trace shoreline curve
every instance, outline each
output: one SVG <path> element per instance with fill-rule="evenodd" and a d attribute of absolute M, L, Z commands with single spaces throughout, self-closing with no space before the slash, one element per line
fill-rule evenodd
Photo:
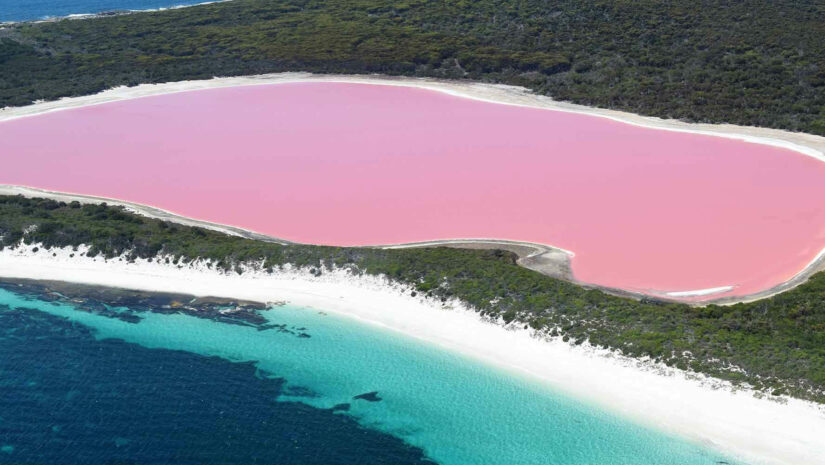
<path fill-rule="evenodd" d="M 422 78 L 399 78 L 376 75 L 320 75 L 308 73 L 278 73 L 271 74 L 154 84 L 144 84 L 130 88 L 120 86 L 90 96 L 72 97 L 20 107 L 8 107 L 0 109 L 0 122 L 69 109 L 152 96 L 217 88 L 305 82 L 353 83 L 420 88 L 468 99 L 506 105 L 590 115 L 640 127 L 669 131 L 713 136 L 788 149 L 825 163 L 825 137 L 774 129 L 738 126 L 727 124 L 718 125 L 667 120 L 624 112 L 590 107 L 556 101 L 549 97 L 534 94 L 525 88 L 468 81 L 456 81 Z M 786 281 L 754 293 L 713 298 L 714 294 L 732 290 L 728 283 L 705 289 L 691 290 L 621 289 L 587 283 L 574 278 L 562 250 L 549 244 L 545 244 L 489 239 L 456 239 L 429 240 L 422 245 L 455 246 L 463 244 L 469 247 L 499 248 L 506 243 L 519 243 L 522 247 L 516 251 L 521 266 L 555 278 L 563 279 L 585 287 L 599 289 L 611 294 L 639 299 L 648 298 L 702 305 L 713 304 L 732 304 L 751 301 L 772 296 L 800 285 L 816 272 L 825 270 L 825 245 L 809 263 Z M 116 203 L 144 215 L 165 219 L 177 218 L 182 224 L 195 225 L 254 239 L 284 243 L 292 242 L 238 227 L 197 220 L 150 206 L 102 197 L 73 194 L 79 198 Z M 387 247 L 412 247 L 416 244 L 394 244 Z M 42 194 L 50 191 L 34 189 Z"/>

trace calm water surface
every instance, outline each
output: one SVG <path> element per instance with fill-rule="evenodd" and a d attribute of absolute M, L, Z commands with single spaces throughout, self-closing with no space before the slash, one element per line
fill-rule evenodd
<path fill-rule="evenodd" d="M 407 337 L 314 310 L 286 306 L 262 311 L 259 324 L 225 321 L 148 308 L 114 307 L 97 302 L 80 305 L 29 290 L 0 286 L 0 464 L 238 464 L 245 463 L 310 464 L 500 464 L 711 465 L 736 462 L 716 452 L 634 424 L 534 384 Z"/>
<path fill-rule="evenodd" d="M 84 14 L 97 13 L 116 10 L 146 10 L 204 3 L 204 1 L 192 0 L 0 0 L 0 22 L 34 20 L 78 14 Z"/>
<path fill-rule="evenodd" d="M 825 246 L 825 163 L 786 149 L 728 139 L 644 128 L 586 115 L 494 104 L 408 87 L 343 83 L 304 82 L 222 88 L 167 94 L 70 109 L 0 122 L 0 182 L 121 199 L 155 206 L 190 217 L 237 226 L 297 242 L 342 246 L 398 243 L 459 238 L 496 238 L 549 244 L 574 252 L 570 268 L 578 281 L 649 293 L 691 291 L 731 286 L 727 294 L 746 295 L 782 283 L 804 268 Z"/>

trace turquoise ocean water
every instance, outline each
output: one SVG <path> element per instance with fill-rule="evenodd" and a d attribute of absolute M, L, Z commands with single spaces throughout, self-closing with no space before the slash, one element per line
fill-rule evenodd
<path fill-rule="evenodd" d="M 166 314 L 120 308 L 108 309 L 109 315 L 79 309 L 67 302 L 52 302 L 0 288 L 0 311 L 16 317 L 8 321 L 24 321 L 33 315 L 48 315 L 48 319 L 24 323 L 5 323 L 7 332 L 16 325 L 33 328 L 48 324 L 82 329 L 90 336 L 75 343 L 82 346 L 98 344 L 92 353 L 106 353 L 132 346 L 132 359 L 152 359 L 150 366 L 164 365 L 182 354 L 193 358 L 174 371 L 204 371 L 193 360 L 220 360 L 223 366 L 210 368 L 209 382 L 220 386 L 224 371 L 235 387 L 220 388 L 220 392 L 231 391 L 246 377 L 251 384 L 262 378 L 279 381 L 278 404 L 307 406 L 314 410 L 334 413 L 314 423 L 353 419 L 362 429 L 397 438 L 435 462 L 446 465 L 483 464 L 636 465 L 691 465 L 740 464 L 721 453 L 638 425 L 563 395 L 548 387 L 390 331 L 315 310 L 286 306 L 260 312 L 268 324 L 261 327 L 233 324 L 182 314 Z M 2 438 L 4 412 L 0 414 L 0 444 L 12 450 L 0 455 L 0 463 L 26 446 L 19 443 L 24 436 Z M 161 400 L 166 389 L 163 375 L 151 384 Z M 48 342 L 50 335 L 35 334 L 25 347 Z M 245 375 L 230 375 L 233 366 L 255 366 Z M 335 452 L 336 443 L 324 444 L 323 428 L 318 427 L 320 445 Z M 16 403 L 7 390 L 0 397 L 11 409 Z M 237 403 L 254 402 L 251 392 L 231 401 Z M 117 313 L 134 313 L 135 318 L 112 318 Z M 22 417 L 33 426 L 15 426 L 37 428 L 37 418 Z M 363 464 L 372 452 L 365 448 Z M 109 376 L 118 377 L 118 371 L 107 370 Z M 117 341 L 116 348 L 100 345 Z M 148 463 L 135 456 L 135 463 Z"/>
<path fill-rule="evenodd" d="M 74 14 L 91 14 L 119 10 L 147 10 L 204 3 L 206 0 L 0 0 L 0 22 L 11 21 L 24 21 L 66 16 Z"/>

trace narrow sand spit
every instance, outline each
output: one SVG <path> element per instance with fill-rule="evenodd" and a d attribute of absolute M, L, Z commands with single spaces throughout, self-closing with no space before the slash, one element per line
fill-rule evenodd
<path fill-rule="evenodd" d="M 107 260 L 82 256 L 84 250 L 58 249 L 33 251 L 32 246 L 0 250 L 0 273 L 1 277 L 73 282 L 147 291 L 182 293 L 265 302 L 288 301 L 293 304 L 333 312 L 414 337 L 510 371 L 515 375 L 538 379 L 571 395 L 651 426 L 721 450 L 754 464 L 815 465 L 825 463 L 825 411 L 819 405 L 794 399 L 769 400 L 755 397 L 753 392 L 733 389 L 729 384 L 643 361 L 629 359 L 584 345 L 574 347 L 557 339 L 546 341 L 533 338 L 529 332 L 486 322 L 456 301 L 445 303 L 410 296 L 410 290 L 381 278 L 353 276 L 345 270 L 337 270 L 316 278 L 306 270 L 287 269 L 271 275 L 251 267 L 241 275 L 215 271 L 202 262 L 183 267 L 142 260 L 131 263 L 116 258 Z"/>
<path fill-rule="evenodd" d="M 20 195 L 31 198 L 43 198 L 66 202 L 76 201 L 83 204 L 100 204 L 105 203 L 112 206 L 120 206 L 133 213 L 148 217 L 166 221 L 171 221 L 186 226 L 199 227 L 234 236 L 238 236 L 261 241 L 289 244 L 288 241 L 234 226 L 219 224 L 183 216 L 155 207 L 116 199 L 80 194 L 58 192 L 22 186 L 0 184 L 0 195 Z"/>

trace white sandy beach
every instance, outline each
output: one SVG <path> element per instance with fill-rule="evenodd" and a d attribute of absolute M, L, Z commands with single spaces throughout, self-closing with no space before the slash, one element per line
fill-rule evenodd
<path fill-rule="evenodd" d="M 524 376 L 537 378 L 562 391 L 649 425 L 719 449 L 755 464 L 813 465 L 825 463 L 825 410 L 820 406 L 795 399 L 769 400 L 755 397 L 752 392 L 732 390 L 727 383 L 689 374 L 651 363 L 629 359 L 583 345 L 574 347 L 559 340 L 545 341 L 532 338 L 528 331 L 509 329 L 484 321 L 455 302 L 445 305 L 410 295 L 410 290 L 379 278 L 354 276 L 342 270 L 315 277 L 302 270 L 287 270 L 272 275 L 252 270 L 241 275 L 217 272 L 201 264 L 181 268 L 156 262 L 93 259 L 67 249 L 32 252 L 32 245 L 0 251 L 0 277 L 67 281 L 149 291 L 186 293 L 201 296 L 216 296 L 267 302 L 284 301 L 343 315 L 422 339 L 447 349 L 459 352 Z"/>

